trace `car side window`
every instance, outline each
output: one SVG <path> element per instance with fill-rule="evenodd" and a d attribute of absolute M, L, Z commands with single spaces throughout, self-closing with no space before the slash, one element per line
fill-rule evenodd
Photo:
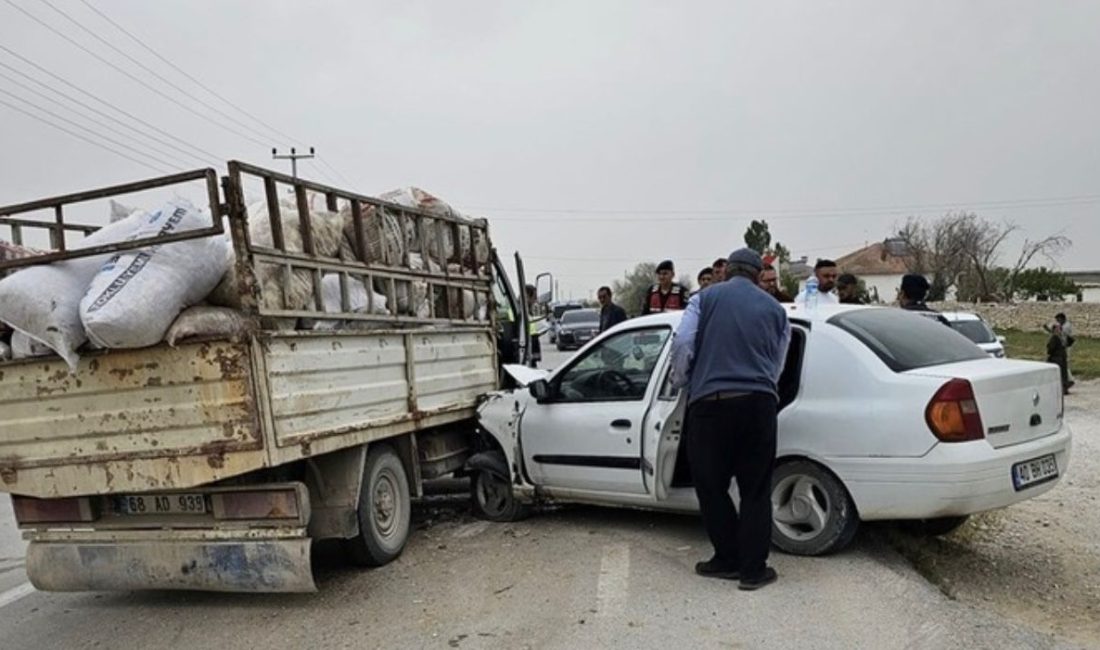
<path fill-rule="evenodd" d="M 594 401 L 626 401 L 643 399 L 662 351 L 671 334 L 671 329 L 666 327 L 625 331 L 607 338 L 588 350 L 582 358 L 555 379 L 558 402 Z"/>

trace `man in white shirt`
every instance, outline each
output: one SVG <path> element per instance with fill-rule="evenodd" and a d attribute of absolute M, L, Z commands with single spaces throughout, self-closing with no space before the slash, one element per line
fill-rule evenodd
<path fill-rule="evenodd" d="M 835 262 L 827 259 L 820 259 L 815 263 L 814 273 L 818 283 L 818 289 L 817 304 L 839 304 L 839 298 L 834 292 L 839 272 Z M 801 291 L 794 301 L 803 305 L 807 300 L 806 291 Z"/>

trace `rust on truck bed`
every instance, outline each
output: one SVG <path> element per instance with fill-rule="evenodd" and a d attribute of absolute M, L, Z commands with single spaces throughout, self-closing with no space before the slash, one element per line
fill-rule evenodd
<path fill-rule="evenodd" d="M 4 416 L 0 424 L 0 489 L 17 494 L 45 497 L 189 487 L 254 469 L 263 456 L 263 443 L 257 411 L 248 343 L 204 342 L 174 348 L 163 346 L 140 350 L 121 350 L 84 356 L 75 375 L 58 359 L 35 359 L 0 366 L 0 406 Z"/>

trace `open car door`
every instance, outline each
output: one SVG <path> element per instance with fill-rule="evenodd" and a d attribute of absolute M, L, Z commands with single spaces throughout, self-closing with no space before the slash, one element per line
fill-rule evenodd
<path fill-rule="evenodd" d="M 647 491 L 658 501 L 668 500 L 674 476 L 685 422 L 687 390 L 672 390 L 668 377 L 670 367 L 665 367 L 661 387 L 647 420 L 643 446 L 643 468 Z"/>

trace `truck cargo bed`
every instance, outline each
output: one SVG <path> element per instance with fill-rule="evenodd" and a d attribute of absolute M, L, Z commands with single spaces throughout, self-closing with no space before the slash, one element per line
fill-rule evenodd
<path fill-rule="evenodd" d="M 34 359 L 0 365 L 0 490 L 24 496 L 53 497 L 188 488 L 386 437 L 471 418 L 478 395 L 494 388 L 496 377 L 493 337 L 487 328 L 319 333 L 312 332 L 260 333 L 243 342 L 215 341 L 88 354 L 73 375 L 60 359 Z"/>

